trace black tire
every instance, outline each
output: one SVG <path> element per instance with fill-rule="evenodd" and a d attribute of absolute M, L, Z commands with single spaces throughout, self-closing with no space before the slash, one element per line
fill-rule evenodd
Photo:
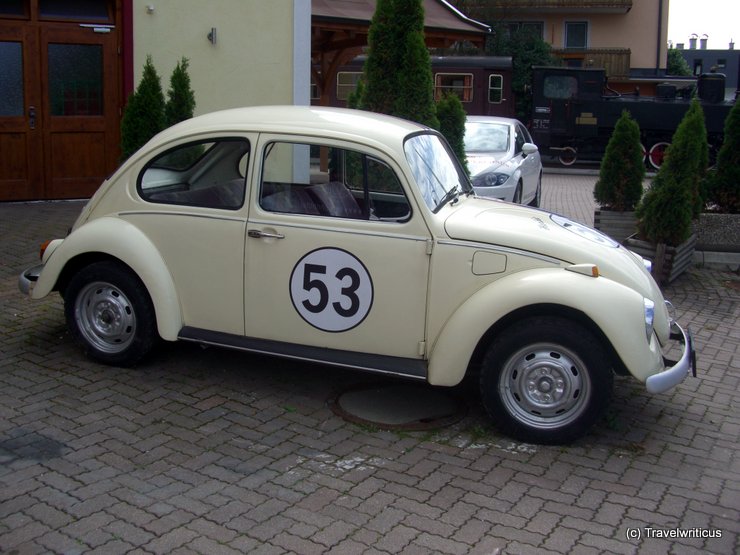
<path fill-rule="evenodd" d="M 567 319 L 554 317 L 538 317 L 518 322 L 502 333 L 493 341 L 484 359 L 480 380 L 481 397 L 485 409 L 503 432 L 521 441 L 543 444 L 560 444 L 570 442 L 584 435 L 602 415 L 612 395 L 613 377 L 610 361 L 601 344 L 586 328 Z"/>
<path fill-rule="evenodd" d="M 522 203 L 522 181 L 518 182 L 518 183 L 513 196 L 512 201 L 513 203 L 520 204 Z"/>
<path fill-rule="evenodd" d="M 529 206 L 536 208 L 540 207 L 541 199 L 542 176 L 541 173 L 538 178 L 537 188 L 536 189 L 535 196 L 529 204 Z"/>
<path fill-rule="evenodd" d="M 70 281 L 65 291 L 65 315 L 68 326 L 75 340 L 81 345 L 87 356 L 103 363 L 118 366 L 132 366 L 150 351 L 158 339 L 155 314 L 151 300 L 145 286 L 128 267 L 114 261 L 105 261 L 92 264 L 79 271 Z"/>

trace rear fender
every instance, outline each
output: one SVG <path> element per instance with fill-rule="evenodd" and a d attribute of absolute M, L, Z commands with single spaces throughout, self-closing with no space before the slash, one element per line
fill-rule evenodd
<path fill-rule="evenodd" d="M 536 269 L 516 273 L 492 283 L 475 293 L 452 314 L 434 343 L 429 354 L 428 381 L 434 385 L 454 386 L 463 379 L 474 352 L 489 330 L 503 318 L 521 309 L 538 305 L 555 305 L 578 311 L 595 324 L 607 338 L 629 372 L 641 381 L 663 369 L 662 356 L 655 333 L 648 343 L 645 330 L 643 297 L 636 291 L 603 277 L 594 278 L 560 268 L 550 269 Z"/>
<path fill-rule="evenodd" d="M 32 297 L 37 299 L 45 296 L 57 287 L 58 281 L 68 263 L 79 256 L 100 253 L 117 259 L 130 267 L 144 284 L 151 298 L 156 313 L 159 335 L 166 340 L 176 340 L 179 332 L 183 324 L 179 301 L 173 280 L 161 256 L 155 246 L 141 230 L 127 221 L 117 218 L 103 217 L 92 221 L 78 228 L 62 241 L 53 243 L 53 251 L 45 257 L 44 267 L 32 292 Z"/>

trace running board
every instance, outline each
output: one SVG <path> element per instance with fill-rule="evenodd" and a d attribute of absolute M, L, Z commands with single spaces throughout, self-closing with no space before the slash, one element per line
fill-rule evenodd
<path fill-rule="evenodd" d="M 178 336 L 180 340 L 228 348 L 291 359 L 324 364 L 358 370 L 426 381 L 427 377 L 427 364 L 425 360 L 372 354 L 309 346 L 235 335 L 186 326 L 182 328 Z"/>

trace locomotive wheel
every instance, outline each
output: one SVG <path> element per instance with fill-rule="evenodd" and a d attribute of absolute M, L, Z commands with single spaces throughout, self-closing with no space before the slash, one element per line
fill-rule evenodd
<path fill-rule="evenodd" d="M 577 158 L 577 154 L 576 150 L 572 147 L 565 147 L 561 152 L 558 159 L 561 164 L 565 166 L 571 166 L 576 162 Z"/>
<path fill-rule="evenodd" d="M 656 143 L 651 146 L 648 157 L 648 160 L 651 166 L 655 169 L 659 169 L 663 162 L 665 156 L 665 152 L 670 145 L 670 143 L 661 141 Z"/>

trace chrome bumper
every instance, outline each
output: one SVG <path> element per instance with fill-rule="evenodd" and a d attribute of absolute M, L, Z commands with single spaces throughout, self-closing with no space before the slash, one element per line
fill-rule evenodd
<path fill-rule="evenodd" d="M 689 329 L 684 331 L 677 323 L 673 322 L 671 328 L 671 339 L 682 341 L 683 347 L 683 352 L 681 357 L 677 362 L 666 359 L 665 364 L 672 364 L 672 366 L 667 366 L 665 370 L 659 373 L 649 377 L 646 381 L 646 388 L 648 392 L 653 394 L 666 392 L 680 383 L 685 379 L 690 371 L 695 378 L 696 374 L 696 354 L 694 348 L 692 335 Z"/>
<path fill-rule="evenodd" d="M 21 292 L 26 295 L 29 295 L 41 272 L 44 266 L 43 264 L 39 264 L 24 271 L 19 277 L 18 285 Z"/>

